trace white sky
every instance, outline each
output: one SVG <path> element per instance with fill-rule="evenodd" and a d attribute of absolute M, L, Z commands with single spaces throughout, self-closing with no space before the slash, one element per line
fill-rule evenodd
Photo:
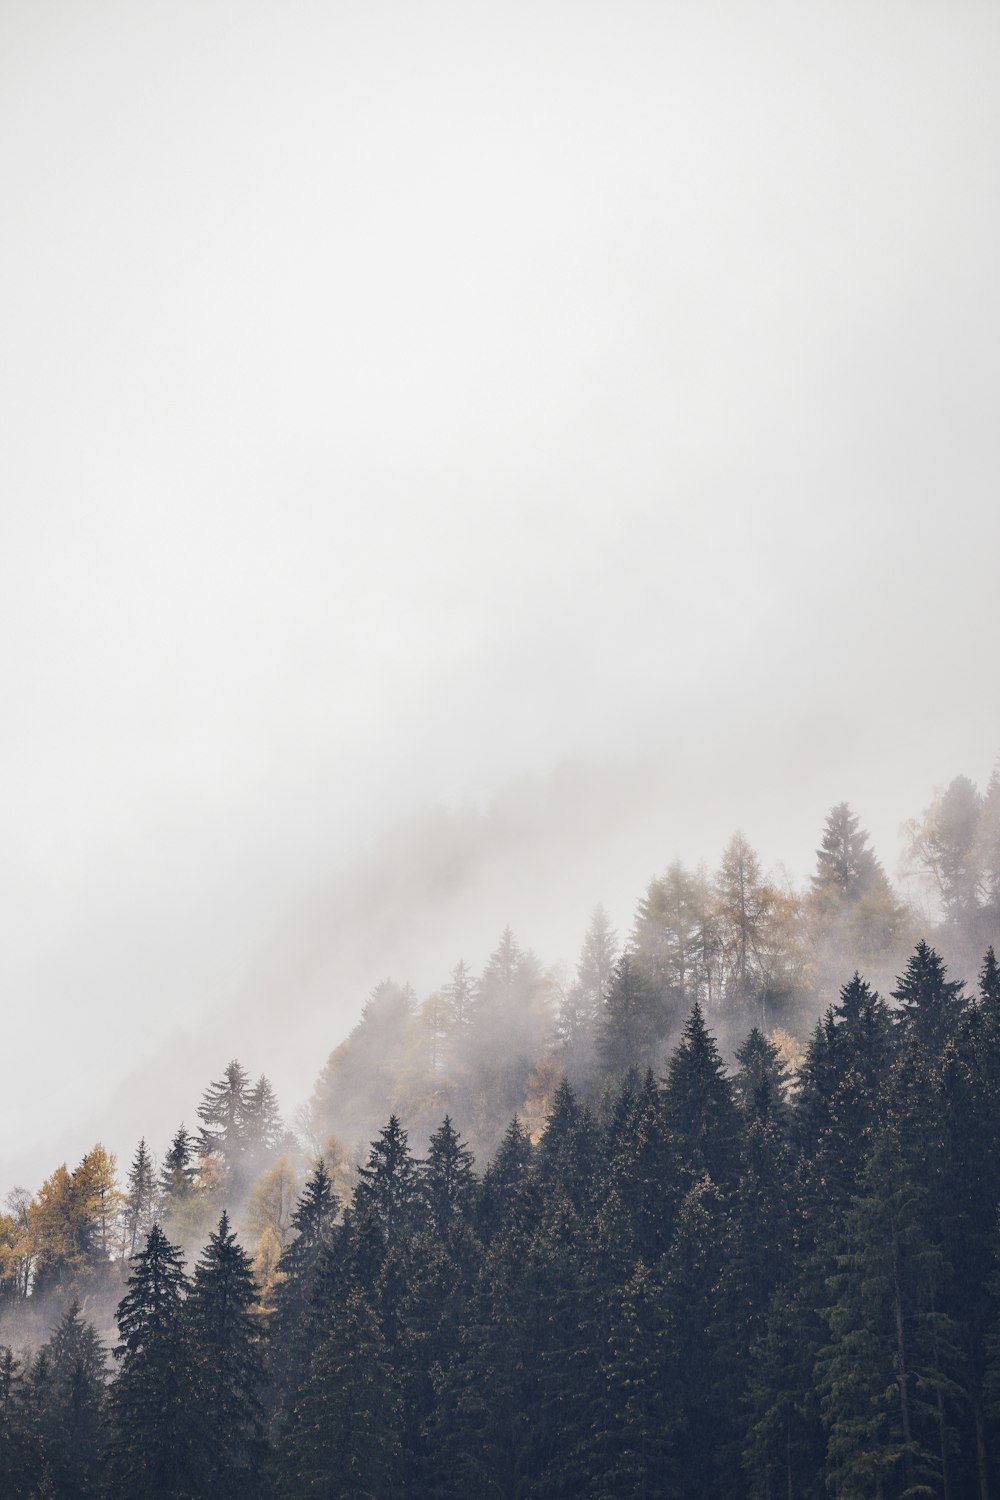
<path fill-rule="evenodd" d="M 1000 11 L 990 4 L 611 4 L 73 3 L 7 0 L 0 10 L 0 870 L 3 1086 L 0 1090 L 0 1189 L 79 1156 L 99 1134 L 123 1153 L 145 1129 L 157 1148 L 233 1053 L 273 1074 L 291 1107 L 356 1015 L 368 985 L 389 970 L 429 988 L 462 952 L 475 964 L 508 917 L 547 960 L 573 959 L 592 902 L 604 898 L 622 928 L 647 877 L 676 854 L 713 861 L 734 826 L 803 876 L 829 804 L 848 796 L 893 869 L 899 823 L 960 770 L 984 781 L 1000 744 L 997 689 L 1000 396 Z M 512 833 L 483 824 L 485 876 L 439 899 L 413 853 L 413 903 L 427 918 L 420 935 L 380 914 L 376 878 L 368 938 L 336 928 L 337 874 L 399 818 L 490 798 L 523 776 Z M 569 756 L 582 763 L 580 792 L 551 813 L 546 777 Z"/>

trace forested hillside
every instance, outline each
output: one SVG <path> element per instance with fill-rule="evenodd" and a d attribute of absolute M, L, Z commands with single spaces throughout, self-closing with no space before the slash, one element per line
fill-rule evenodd
<path fill-rule="evenodd" d="M 142 1140 L 122 1176 L 101 1144 L 31 1192 L 15 1189 L 0 1220 L 0 1497 L 448 1497 L 816 1497 L 991 1496 L 1000 1486 L 1000 786 L 996 773 L 984 793 L 960 776 L 907 829 L 913 905 L 890 881 L 848 805 L 830 810 L 806 890 L 767 875 L 747 839 L 735 834 L 714 873 L 673 864 L 647 887 L 623 944 L 597 908 L 571 980 L 547 968 L 507 930 L 478 976 L 460 960 L 437 991 L 419 1000 L 405 984 L 385 980 L 321 1071 L 310 1105 L 290 1130 L 269 1082 L 232 1061 L 157 1158 Z"/>

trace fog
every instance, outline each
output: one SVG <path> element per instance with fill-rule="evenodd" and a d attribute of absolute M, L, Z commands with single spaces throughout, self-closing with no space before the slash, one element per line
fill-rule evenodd
<path fill-rule="evenodd" d="M 892 873 L 902 823 L 960 770 L 983 784 L 1000 746 L 996 691 L 1000 350 L 998 13 L 985 5 L 423 6 L 8 4 L 0 15 L 2 438 L 0 446 L 0 669 L 4 1050 L 0 1114 L 0 1188 L 40 1177 L 98 1140 L 125 1154 L 143 1131 L 158 1151 L 232 1055 L 271 1076 L 289 1115 L 385 975 L 432 988 L 460 956 L 479 965 L 506 923 L 548 963 L 571 963 L 598 899 L 624 934 L 642 886 L 674 856 L 713 863 L 734 827 L 803 879 L 830 804 L 849 799 Z"/>

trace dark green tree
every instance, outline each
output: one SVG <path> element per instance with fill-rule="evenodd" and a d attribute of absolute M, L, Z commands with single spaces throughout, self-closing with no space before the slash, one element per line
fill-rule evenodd
<path fill-rule="evenodd" d="M 106 1389 L 105 1353 L 94 1326 L 81 1317 L 78 1302 L 73 1302 L 40 1352 L 46 1359 L 45 1397 L 39 1414 L 43 1452 L 55 1493 L 66 1500 L 80 1500 L 99 1493 Z"/>
<path fill-rule="evenodd" d="M 954 1035 L 965 1004 L 963 981 L 950 981 L 945 978 L 947 970 L 939 954 L 921 939 L 897 982 L 898 988 L 892 992 L 893 998 L 900 1002 L 899 1022 L 905 1033 L 911 1034 L 922 1049 L 934 1058 L 941 1056 L 947 1041 Z"/>
<path fill-rule="evenodd" d="M 123 1256 L 130 1259 L 135 1255 L 137 1245 L 144 1243 L 156 1216 L 156 1185 L 153 1160 L 143 1137 L 139 1143 L 127 1177 L 124 1208 Z"/>
<path fill-rule="evenodd" d="M 249 1258 L 239 1244 L 224 1211 L 196 1266 L 184 1313 L 190 1356 L 190 1375 L 187 1396 L 195 1491 L 218 1500 L 239 1500 L 259 1494 L 264 1456 L 263 1369 L 258 1297 Z"/>
<path fill-rule="evenodd" d="M 190 1382 L 190 1359 L 181 1312 L 187 1285 L 179 1250 L 169 1243 L 157 1224 L 152 1227 L 143 1250 L 134 1258 L 127 1291 L 116 1312 L 120 1341 L 114 1352 L 121 1366 L 111 1394 L 111 1433 L 108 1456 L 107 1486 L 111 1500 L 178 1500 L 193 1493 L 188 1401 Z"/>
<path fill-rule="evenodd" d="M 202 1123 L 198 1141 L 198 1150 L 203 1155 L 216 1157 L 220 1162 L 231 1184 L 238 1190 L 242 1183 L 248 1144 L 248 1110 L 251 1091 L 249 1077 L 238 1061 L 232 1060 L 221 1079 L 209 1085 L 198 1107 L 198 1116 Z"/>
<path fill-rule="evenodd" d="M 737 1168 L 740 1120 L 732 1089 L 714 1039 L 706 1027 L 700 1005 L 696 1003 L 686 1021 L 681 1039 L 669 1062 L 663 1097 L 664 1116 L 683 1167 L 694 1181 L 706 1173 L 717 1187 L 724 1188 L 732 1182 Z"/>
<path fill-rule="evenodd" d="M 471 1214 L 476 1186 L 473 1172 L 474 1160 L 471 1152 L 462 1142 L 448 1115 L 430 1138 L 427 1157 L 419 1169 L 420 1186 L 425 1212 L 433 1234 L 439 1239 L 446 1239 L 455 1220 L 467 1218 Z"/>
<path fill-rule="evenodd" d="M 300 1398 L 286 1445 L 278 1492 L 287 1500 L 302 1500 L 316 1496 L 336 1496 L 340 1500 L 367 1500 L 404 1494 L 401 1458 L 401 1409 L 387 1349 L 376 1315 L 360 1290 L 351 1292 L 329 1335 L 314 1356 L 310 1376 Z"/>
<path fill-rule="evenodd" d="M 658 993 L 631 953 L 627 952 L 618 959 L 606 993 L 597 1035 L 597 1055 L 602 1072 L 608 1077 L 618 1077 L 634 1067 L 644 1068 L 653 1064 L 659 1047 L 668 1033 L 672 1012 L 668 1012 Z"/>
<path fill-rule="evenodd" d="M 354 1192 L 353 1211 L 356 1221 L 370 1216 L 381 1229 L 387 1248 L 392 1249 L 401 1246 L 416 1227 L 420 1190 L 420 1182 L 416 1164 L 409 1147 L 407 1134 L 396 1115 L 392 1115 L 371 1146 L 366 1166 L 358 1168 L 359 1179 Z"/>

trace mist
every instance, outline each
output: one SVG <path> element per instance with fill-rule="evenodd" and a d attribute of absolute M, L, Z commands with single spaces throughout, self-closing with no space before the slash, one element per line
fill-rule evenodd
<path fill-rule="evenodd" d="M 688 16 L 648 5 L 515 7 L 472 15 L 458 7 L 172 6 L 167 13 L 10 3 L 0 20 L 0 161 L 7 212 L 0 252 L 4 344 L 0 578 L 5 1055 L 0 1111 L 0 1186 L 34 1183 L 99 1140 L 126 1156 L 143 1133 L 159 1151 L 232 1055 L 269 1074 L 290 1117 L 382 977 L 433 989 L 461 956 L 478 968 L 506 924 L 549 965 L 571 965 L 597 900 L 624 936 L 645 883 L 674 857 L 713 864 L 736 826 L 797 881 L 808 875 L 826 811 L 847 798 L 894 875 L 902 824 L 960 770 L 984 784 L 1000 744 L 995 678 L 1000 207 L 982 185 L 996 180 L 1000 106 L 992 77 L 1000 20 L 982 7 L 846 6 L 826 16 L 783 5 Z"/>

